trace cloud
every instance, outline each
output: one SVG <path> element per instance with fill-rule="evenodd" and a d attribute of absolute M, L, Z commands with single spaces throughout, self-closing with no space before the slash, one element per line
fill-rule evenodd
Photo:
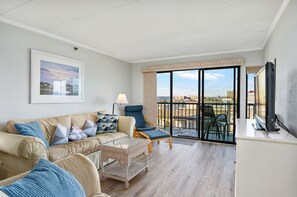
<path fill-rule="evenodd" d="M 71 66 L 61 64 L 45 61 L 42 60 L 41 63 L 41 78 L 43 82 L 48 81 L 46 82 L 57 81 L 73 80 L 79 78 L 79 68 Z"/>
<path fill-rule="evenodd" d="M 198 76 L 197 71 L 181 71 L 183 72 L 178 72 L 177 75 L 178 77 L 183 78 L 194 80 L 198 80 Z"/>
<path fill-rule="evenodd" d="M 181 71 L 183 72 L 178 72 L 177 75 L 178 77 L 183 78 L 184 78 L 192 80 L 198 80 L 198 75 L 196 71 Z M 204 77 L 206 81 L 207 80 L 216 80 L 216 79 L 224 77 L 224 75 L 219 73 L 205 73 Z"/>
<path fill-rule="evenodd" d="M 223 74 L 215 73 L 205 73 L 205 77 L 204 75 L 205 80 L 216 80 L 216 79 L 224 77 L 224 75 Z"/>

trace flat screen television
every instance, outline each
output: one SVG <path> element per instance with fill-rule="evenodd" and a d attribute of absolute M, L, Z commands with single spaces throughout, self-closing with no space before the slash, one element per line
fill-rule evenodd
<path fill-rule="evenodd" d="M 255 75 L 255 117 L 254 115 L 257 124 L 257 128 L 261 127 L 267 131 L 276 131 L 280 129 L 276 126 L 275 113 L 275 97 L 276 75 L 276 71 L 275 66 L 272 62 L 267 62 L 265 66 Z"/>

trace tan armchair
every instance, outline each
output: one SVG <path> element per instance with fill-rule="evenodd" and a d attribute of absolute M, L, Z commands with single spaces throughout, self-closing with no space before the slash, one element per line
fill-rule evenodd
<path fill-rule="evenodd" d="M 71 173 L 82 186 L 85 192 L 87 197 L 94 197 L 99 196 L 104 197 L 108 197 L 108 195 L 101 193 L 100 180 L 98 172 L 95 166 L 90 159 L 89 159 L 85 156 L 81 154 L 76 153 L 68 157 L 55 162 L 54 163 Z M 0 181 L 0 186 L 4 186 L 12 183 L 26 176 L 29 172 L 25 172 L 25 173 L 20 174 L 10 178 Z M 71 194 L 68 195 L 71 196 Z"/>
<path fill-rule="evenodd" d="M 13 176 L 32 169 L 33 166 L 38 162 L 40 158 L 46 159 L 48 158 L 47 153 L 47 149 L 44 143 L 39 139 L 34 137 L 11 134 L 0 131 L 0 159 L 2 162 L 0 173 L 0 180 L 9 177 Z"/>

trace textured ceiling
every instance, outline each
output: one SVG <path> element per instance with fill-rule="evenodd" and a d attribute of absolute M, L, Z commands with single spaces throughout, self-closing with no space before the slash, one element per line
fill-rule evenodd
<path fill-rule="evenodd" d="M 231 51 L 243 51 L 261 49 L 264 45 L 274 20 L 284 0 L 0 0 L 0 17 L 4 19 L 65 38 L 121 59 L 131 62 L 137 62 L 161 58 L 172 58 L 178 56 L 186 56 L 226 52 Z"/>

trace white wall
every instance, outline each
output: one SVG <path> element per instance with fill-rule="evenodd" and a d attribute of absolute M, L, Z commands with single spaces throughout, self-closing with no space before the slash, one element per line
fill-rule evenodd
<path fill-rule="evenodd" d="M 187 58 L 170 60 L 162 61 L 157 61 L 144 63 L 140 63 L 132 64 L 132 100 L 133 104 L 143 104 L 143 75 L 141 71 L 141 67 L 149 65 L 173 64 L 179 63 L 183 63 L 199 61 L 210 60 L 220 59 L 233 58 L 244 58 L 244 64 L 241 69 L 241 79 L 240 84 L 241 86 L 240 91 L 241 113 L 240 112 L 241 117 L 245 117 L 246 87 L 246 72 L 245 67 L 250 66 L 263 65 L 263 56 L 262 51 L 253 51 L 251 52 L 231 53 L 227 54 L 215 55 L 198 57 L 194 58 Z"/>
<path fill-rule="evenodd" d="M 0 22 L 0 114 L 0 125 L 4 125 L 8 119 L 25 118 L 37 118 L 54 116 L 84 112 L 99 110 L 106 110 L 111 113 L 112 104 L 116 99 L 118 93 L 122 92 L 126 93 L 128 100 L 131 101 L 131 71 L 132 67 L 130 63 L 125 62 L 81 48 L 74 52 L 73 46 L 69 44 L 44 36 L 31 32 Z M 77 59 L 85 62 L 85 85 L 85 98 L 83 103 L 60 104 L 29 104 L 30 74 L 30 50 L 31 48 L 63 56 Z"/>
<path fill-rule="evenodd" d="M 297 138 L 297 123 L 296 125 L 297 117 L 297 1 L 295 0 L 290 2 L 278 23 L 267 43 L 264 49 L 264 61 L 273 61 L 275 57 L 277 59 L 276 74 L 276 113 L 285 124 L 290 130 Z"/>

